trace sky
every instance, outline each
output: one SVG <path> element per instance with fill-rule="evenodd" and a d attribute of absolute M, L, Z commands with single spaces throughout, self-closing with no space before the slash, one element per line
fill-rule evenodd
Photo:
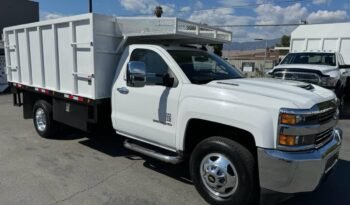
<path fill-rule="evenodd" d="M 151 16 L 155 7 L 159 5 L 163 7 L 164 12 L 163 16 L 172 16 L 184 19 L 207 24 L 223 26 L 228 25 L 244 25 L 267 24 L 294 24 L 303 21 L 310 23 L 326 23 L 350 21 L 350 0 L 178 0 L 174 1 L 168 0 L 93 0 L 93 6 L 94 12 L 103 14 L 119 16 Z M 40 14 L 41 20 L 56 18 L 60 17 L 85 13 L 88 11 L 88 0 L 37 0 L 40 4 Z M 290 33 L 296 27 L 222 27 L 233 32 L 233 41 L 240 42 L 252 41 L 257 38 L 268 39 L 274 39 Z"/>

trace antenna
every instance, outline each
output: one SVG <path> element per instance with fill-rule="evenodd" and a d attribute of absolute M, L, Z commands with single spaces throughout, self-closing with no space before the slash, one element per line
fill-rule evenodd
<path fill-rule="evenodd" d="M 89 13 L 92 13 L 93 11 L 93 5 L 92 0 L 89 0 Z"/>

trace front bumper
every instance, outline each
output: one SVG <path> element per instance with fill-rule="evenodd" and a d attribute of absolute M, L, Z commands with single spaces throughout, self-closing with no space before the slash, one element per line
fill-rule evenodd
<path fill-rule="evenodd" d="M 258 159 L 260 183 L 261 187 L 271 190 L 284 193 L 288 193 L 309 192 L 315 190 L 324 175 L 326 174 L 334 167 L 338 160 L 338 156 L 342 141 L 342 129 L 335 129 L 332 141 L 320 148 L 316 150 L 297 152 L 288 152 L 276 150 L 258 148 Z"/>

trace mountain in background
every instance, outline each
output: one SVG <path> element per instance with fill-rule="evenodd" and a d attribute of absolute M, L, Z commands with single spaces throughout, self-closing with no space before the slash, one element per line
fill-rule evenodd
<path fill-rule="evenodd" d="M 265 44 L 265 40 L 261 40 L 263 41 L 242 42 L 234 42 L 231 44 L 224 44 L 224 46 L 223 50 L 226 51 L 228 50 L 233 51 L 244 51 L 260 49 L 264 49 L 266 45 Z M 280 43 L 281 39 L 279 38 L 277 39 L 275 39 L 267 40 L 267 46 L 271 48 L 276 46 L 276 44 Z"/>

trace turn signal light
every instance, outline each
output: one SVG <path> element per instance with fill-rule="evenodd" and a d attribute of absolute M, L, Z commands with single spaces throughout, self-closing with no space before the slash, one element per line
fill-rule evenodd
<path fill-rule="evenodd" d="M 279 137 L 279 143 L 280 145 L 295 146 L 297 143 L 296 136 L 284 135 L 281 134 Z"/>
<path fill-rule="evenodd" d="M 282 115 L 281 113 L 281 123 L 284 124 L 294 125 L 297 124 L 297 119 L 295 115 L 287 114 L 283 113 Z"/>

